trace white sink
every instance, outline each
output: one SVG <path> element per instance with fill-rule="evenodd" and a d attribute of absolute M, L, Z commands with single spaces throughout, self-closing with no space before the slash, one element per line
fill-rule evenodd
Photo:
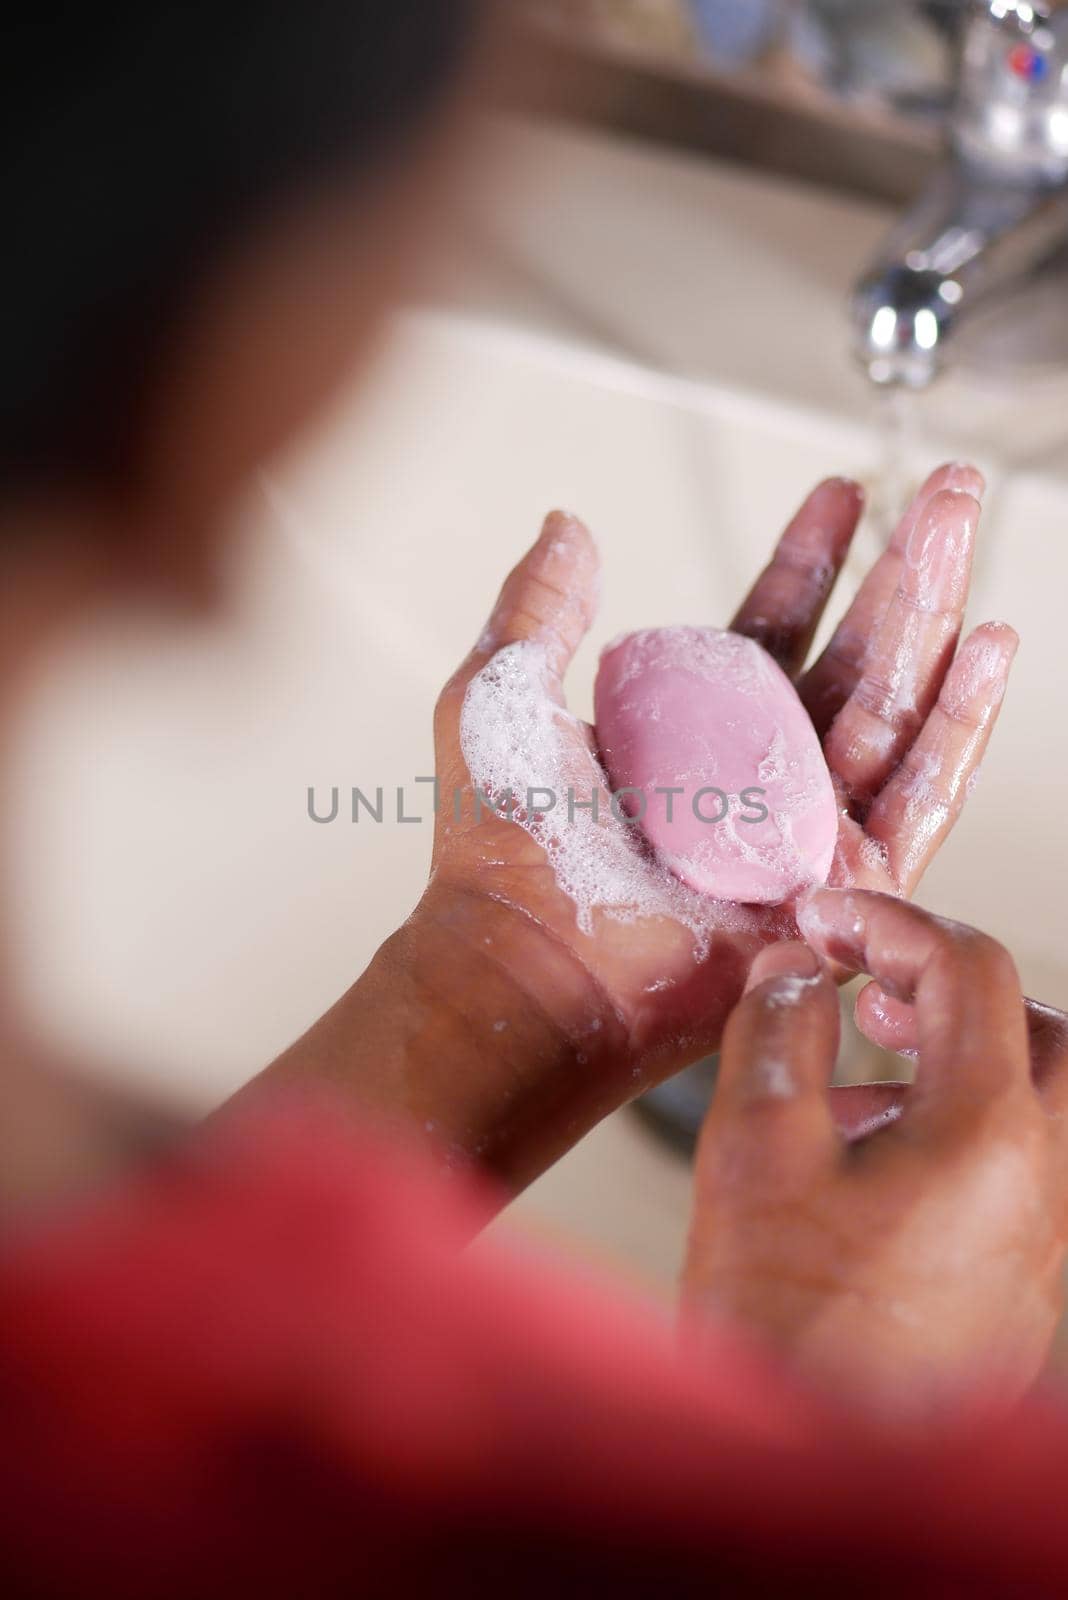
<path fill-rule="evenodd" d="M 234 627 L 195 634 L 180 628 L 94 629 L 56 660 L 25 726 L 13 851 L 24 937 L 19 955 L 35 1013 L 57 1041 L 120 1063 L 123 1074 L 201 1107 L 216 1102 L 258 1068 L 338 996 L 418 897 L 428 868 L 431 826 L 346 821 L 347 790 L 406 787 L 409 813 L 430 809 L 414 778 L 433 772 L 429 722 L 435 691 L 478 635 L 500 581 L 555 504 L 580 512 L 600 540 L 606 573 L 602 613 L 571 674 L 572 704 L 588 715 L 598 646 L 622 629 L 672 622 L 725 622 L 791 511 L 819 476 L 851 472 L 881 490 L 886 446 L 863 403 L 858 421 L 821 405 L 778 401 L 708 375 L 673 379 L 517 317 L 510 325 L 494 303 L 492 315 L 441 309 L 405 315 L 384 357 L 378 386 L 342 400 L 315 436 L 269 474 L 241 518 L 251 536 Z M 998 735 L 965 819 L 923 887 L 923 901 L 986 927 L 1013 947 L 1030 992 L 1068 1007 L 1068 852 L 1062 840 L 1068 809 L 1068 663 L 1061 648 L 1068 569 L 1068 487 L 1054 476 L 1013 471 L 984 450 L 979 458 L 991 481 L 969 618 L 1011 620 L 1024 638 Z M 613 1121 L 523 1199 L 516 1215 L 628 1261 L 642 1278 L 666 1281 L 674 1270 L 685 1217 L 686 1169 L 651 1146 L 645 1131 Z M 903 476 L 916 480 L 954 446 L 929 433 L 906 457 Z M 328 807 L 332 785 L 342 789 L 341 818 L 327 827 L 308 820 L 307 787 Z M 869 563 L 881 535 L 869 525 L 860 536 L 843 588 Z"/>

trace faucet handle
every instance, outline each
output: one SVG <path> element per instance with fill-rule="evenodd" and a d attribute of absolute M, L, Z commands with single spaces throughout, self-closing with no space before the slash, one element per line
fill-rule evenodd
<path fill-rule="evenodd" d="M 958 153 L 966 161 L 999 176 L 1030 183 L 1061 182 L 1068 178 L 1068 11 L 1053 8 L 1046 0 L 972 0 L 963 36 L 960 81 L 950 132 Z"/>
<path fill-rule="evenodd" d="M 1054 7 L 1046 0 L 970 0 L 970 7 L 974 17 L 987 18 L 1007 28 L 1017 28 L 1021 33 L 1029 34 L 1048 20 Z"/>

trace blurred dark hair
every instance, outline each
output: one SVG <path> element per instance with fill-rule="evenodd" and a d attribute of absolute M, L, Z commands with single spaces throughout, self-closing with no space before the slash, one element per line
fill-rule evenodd
<path fill-rule="evenodd" d="M 90 5 L 30 12 L 34 19 L 4 23 L 0 59 L 0 137 L 2 141 L 3 264 L 0 270 L 4 326 L 0 368 L 0 490 L 122 473 L 132 456 L 139 411 L 159 353 L 199 272 L 263 210 L 306 186 L 377 163 L 445 90 L 462 57 L 477 0 L 265 0 L 204 8 L 151 0 L 139 8 Z"/>

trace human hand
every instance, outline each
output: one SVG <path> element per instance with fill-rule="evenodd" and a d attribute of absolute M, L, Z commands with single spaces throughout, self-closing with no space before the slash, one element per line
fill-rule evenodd
<path fill-rule="evenodd" d="M 1039 1374 L 1062 1308 L 1068 1207 L 1068 1020 L 1048 1012 L 1030 1028 L 1014 965 L 1003 947 L 981 934 L 883 895 L 817 889 L 802 904 L 798 918 L 811 947 L 787 943 L 764 952 L 753 965 L 747 992 L 726 1026 L 716 1093 L 698 1148 L 693 1225 L 683 1288 L 690 1308 L 730 1318 L 761 1334 L 801 1371 L 895 1417 L 927 1416 L 973 1389 L 995 1404 L 1014 1400 Z M 858 1141 L 844 1138 L 828 1086 L 838 1042 L 838 1010 L 832 979 L 817 957 L 871 973 L 902 1013 L 907 1006 L 919 1058 L 917 1078 L 876 1132 Z"/>
<path fill-rule="evenodd" d="M 544 831 L 485 813 L 477 823 L 468 802 L 459 821 L 446 803 L 438 817 L 432 882 L 405 936 L 405 950 L 429 949 L 443 1003 L 463 1003 L 482 1048 L 480 1074 L 490 1098 L 507 1089 L 506 1130 L 464 1099 L 464 1125 L 479 1125 L 480 1155 L 515 1182 L 540 1170 L 610 1109 L 715 1047 L 756 952 L 772 941 L 797 934 L 790 908 L 730 908 L 690 893 L 643 852 L 632 827 L 611 817 L 605 793 L 596 866 L 603 880 L 619 879 L 631 896 L 590 910 L 584 926 L 545 855 Z M 831 882 L 909 894 L 955 822 L 997 716 L 1016 642 L 1012 630 L 988 623 L 975 631 L 953 661 L 966 597 L 982 479 L 972 468 L 949 465 L 929 477 L 842 619 L 827 649 L 806 673 L 801 668 L 862 508 L 859 488 L 841 479 L 821 484 L 806 501 L 730 626 L 759 640 L 791 675 L 822 739 L 841 802 L 840 836 Z M 526 673 L 512 711 L 517 720 L 545 710 L 554 737 L 556 766 L 580 791 L 607 790 L 592 729 L 564 711 L 562 675 L 594 615 L 598 568 L 596 548 L 580 522 L 558 513 L 549 518 L 539 541 L 508 578 L 483 637 L 441 696 L 436 719 L 437 771 L 444 794 L 472 790 L 460 732 L 468 688 L 503 649 L 529 642 L 540 648 L 540 670 Z M 517 788 L 548 781 L 542 771 L 527 771 Z"/>
<path fill-rule="evenodd" d="M 714 1048 L 755 955 L 770 942 L 797 936 L 791 907 L 736 907 L 693 894 L 656 863 L 633 828 L 612 816 L 593 730 L 566 713 L 561 684 L 566 667 L 593 618 L 598 578 L 597 551 L 582 524 L 558 512 L 506 582 L 483 636 L 440 697 L 436 718 L 436 770 L 445 800 L 437 818 L 432 879 L 413 916 L 390 938 L 349 993 L 250 1088 L 334 1081 L 361 1111 L 428 1140 L 452 1163 L 478 1162 L 514 1189 L 533 1179 L 608 1112 Z M 982 478 L 969 467 L 948 466 L 928 479 L 841 621 L 827 649 L 806 673 L 802 666 L 862 506 L 858 486 L 839 479 L 820 485 L 803 505 L 731 625 L 761 642 L 794 678 L 824 745 L 842 806 L 833 882 L 908 894 L 955 822 L 997 716 L 1016 642 L 1011 630 L 990 623 L 976 630 L 953 659 L 968 583 Z M 580 791 L 602 790 L 601 826 L 575 831 L 601 905 L 581 908 L 558 882 L 539 829 L 485 813 L 477 822 L 460 730 L 468 689 L 504 662 L 524 667 L 496 699 L 499 735 L 527 717 L 551 743 L 556 778 Z M 857 1092 L 840 1108 L 857 1123 L 884 1113 L 885 1091 Z M 519 773 L 517 789 L 549 781 L 546 772 Z M 456 790 L 467 797 L 457 820 L 450 802 Z"/>

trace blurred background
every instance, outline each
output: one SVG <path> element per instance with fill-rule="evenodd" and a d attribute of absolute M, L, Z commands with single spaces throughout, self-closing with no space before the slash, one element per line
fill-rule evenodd
<path fill-rule="evenodd" d="M 985 927 L 1014 950 L 1029 993 L 1068 1007 L 1064 906 L 1068 901 L 1068 666 L 1059 645 L 1068 572 L 1068 42 L 1064 11 L 1011 0 L 745 0 L 524 0 L 509 8 L 508 43 L 472 138 L 470 182 L 450 215 L 448 233 L 396 320 L 373 381 L 341 396 L 308 437 L 266 471 L 234 514 L 243 553 L 228 625 L 92 625 L 53 661 L 23 722 L 12 860 L 22 944 L 16 955 L 38 1025 L 59 1047 L 119 1064 L 124 1081 L 167 1104 L 197 1112 L 216 1104 L 294 1038 L 345 989 L 419 897 L 429 861 L 431 825 L 348 820 L 348 790 L 406 789 L 408 814 L 429 813 L 413 780 L 433 771 L 429 718 L 437 689 L 478 635 L 500 580 L 556 504 L 588 520 L 604 550 L 605 604 L 572 674 L 572 706 L 588 717 L 598 649 L 618 631 L 671 622 L 725 622 L 803 493 L 825 474 L 850 473 L 865 481 L 871 505 L 842 583 L 848 593 L 879 550 L 908 494 L 940 458 L 973 457 L 990 479 L 969 620 L 1011 620 L 1024 640 L 998 737 L 962 825 L 921 891 L 922 902 Z M 685 1148 L 629 1109 L 606 1123 L 516 1204 L 499 1226 L 529 1233 L 667 1295 L 680 1262 L 689 1186 Z M 846 999 L 841 1074 L 854 1078 L 904 1075 L 852 1032 Z M 328 826 L 308 818 L 309 787 L 326 815 L 336 785 L 341 814 Z M 709 1070 L 678 1092 L 699 1107 Z"/>
<path fill-rule="evenodd" d="M 644 137 L 698 148 L 893 199 L 908 197 L 938 145 L 939 130 L 952 102 L 954 72 L 965 0 L 916 0 L 708 0 L 520 0 L 521 24 L 530 37 L 525 91 L 536 104 L 642 133 Z"/>

